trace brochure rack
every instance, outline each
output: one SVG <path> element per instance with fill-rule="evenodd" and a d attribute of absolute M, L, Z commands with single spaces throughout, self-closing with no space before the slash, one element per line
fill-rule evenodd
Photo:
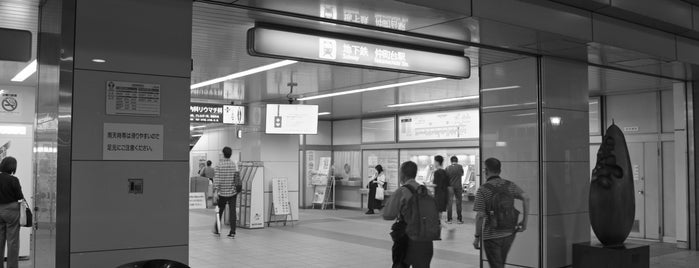
<path fill-rule="evenodd" d="M 264 228 L 264 191 L 263 187 L 264 179 L 264 167 L 263 162 L 255 161 L 249 162 L 241 162 L 239 166 L 240 168 L 240 175 L 242 186 L 242 190 L 239 194 L 239 209 L 238 226 L 244 228 L 252 229 L 257 228 Z"/>

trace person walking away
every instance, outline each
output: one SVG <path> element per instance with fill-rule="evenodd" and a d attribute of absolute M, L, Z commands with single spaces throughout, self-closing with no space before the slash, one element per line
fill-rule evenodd
<path fill-rule="evenodd" d="M 392 227 L 391 235 L 394 241 L 393 252 L 393 267 L 429 268 L 433 255 L 433 241 L 438 240 L 441 231 L 440 222 L 434 198 L 430 196 L 426 187 L 416 182 L 417 166 L 414 162 L 409 161 L 402 164 L 400 168 L 400 179 L 402 186 L 397 189 L 388 201 L 383 213 L 383 219 L 388 220 L 397 220 Z"/>
<path fill-rule="evenodd" d="M 0 252 L 2 256 L 0 259 L 0 268 L 4 268 L 4 264 L 2 261 L 5 257 L 5 250 L 7 245 L 7 256 L 6 260 L 8 268 L 18 268 L 19 251 L 20 213 L 20 205 L 19 201 L 24 200 L 24 198 L 18 178 L 14 176 L 17 168 L 17 162 L 14 157 L 6 156 L 0 163 Z"/>
<path fill-rule="evenodd" d="M 439 213 L 440 223 L 443 218 L 443 214 L 447 209 L 447 205 L 449 201 L 448 196 L 449 198 L 448 186 L 449 188 L 449 178 L 447 172 L 442 168 L 444 159 L 441 155 L 434 156 L 434 161 L 433 165 L 435 169 L 433 176 L 433 183 L 435 186 L 434 190 L 434 194 L 437 206 L 437 210 Z"/>
<path fill-rule="evenodd" d="M 232 153 L 232 149 L 226 146 L 222 150 L 224 157 L 215 169 L 215 174 L 213 191 L 216 198 L 217 204 L 219 210 L 217 215 L 222 222 L 223 220 L 223 215 L 227 204 L 229 211 L 230 231 L 228 235 L 229 238 L 234 238 L 236 234 L 236 224 L 237 220 L 236 209 L 236 202 L 237 194 L 241 191 L 242 187 L 239 176 L 236 164 L 230 160 Z M 214 234 L 219 235 L 218 225 L 215 225 L 214 230 Z"/>
<path fill-rule="evenodd" d="M 383 167 L 380 165 L 375 166 L 376 173 L 373 177 L 373 179 L 369 182 L 368 187 L 369 189 L 367 207 L 368 205 L 368 210 L 365 214 L 375 214 L 374 209 L 382 209 L 383 205 L 383 199 L 377 199 L 376 196 L 377 188 L 381 187 L 384 190 L 386 190 L 387 185 Z"/>
<path fill-rule="evenodd" d="M 215 178 L 215 170 L 212 166 L 212 161 L 208 160 L 207 159 L 206 166 L 201 169 L 198 174 L 198 175 L 202 177 L 209 178 L 210 182 L 213 183 L 213 179 Z"/>
<path fill-rule="evenodd" d="M 475 238 L 473 244 L 476 249 L 481 249 L 481 242 L 490 266 L 490 267 L 495 268 L 505 267 L 507 256 L 515 237 L 516 232 L 522 232 L 526 231 L 529 208 L 529 198 L 520 187 L 510 181 L 503 179 L 499 176 L 501 172 L 501 164 L 499 160 L 494 158 L 490 158 L 485 161 L 486 173 L 487 182 L 481 186 L 477 192 L 475 200 L 474 209 L 477 213 Z M 523 214 L 522 221 L 518 223 L 519 217 L 519 213 L 514 206 L 515 199 L 520 199 L 523 203 Z"/>
<path fill-rule="evenodd" d="M 447 223 L 451 225 L 453 218 L 452 209 L 455 202 L 456 204 L 456 208 L 457 220 L 458 224 L 464 224 L 462 213 L 463 191 L 463 187 L 462 178 L 464 174 L 464 170 L 462 165 L 458 164 L 459 160 L 455 155 L 450 158 L 451 165 L 445 169 L 449 177 L 450 185 L 448 188 L 449 195 L 448 199 L 447 212 Z"/>

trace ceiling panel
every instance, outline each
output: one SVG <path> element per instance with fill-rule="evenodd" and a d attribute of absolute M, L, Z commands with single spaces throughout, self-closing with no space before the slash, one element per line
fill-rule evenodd
<path fill-rule="evenodd" d="M 37 31 L 38 25 L 39 0 L 2 0 L 0 3 L 0 27 L 14 29 L 31 31 L 32 35 L 32 59 L 36 58 Z M 37 82 L 37 76 L 33 75 L 23 82 L 11 82 L 10 80 L 29 63 L 27 62 L 22 62 L 0 61 L 0 85 L 35 86 Z"/>

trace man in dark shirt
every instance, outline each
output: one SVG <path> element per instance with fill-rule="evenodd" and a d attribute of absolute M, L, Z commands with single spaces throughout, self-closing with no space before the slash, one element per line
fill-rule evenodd
<path fill-rule="evenodd" d="M 450 180 L 449 193 L 447 209 L 447 223 L 452 224 L 452 210 L 453 204 L 456 203 L 456 208 L 457 220 L 460 225 L 464 223 L 462 215 L 463 188 L 462 179 L 464 173 L 464 169 L 459 163 L 458 165 L 459 159 L 455 156 L 450 157 L 451 165 L 445 169 Z M 454 202 L 454 198 L 456 201 Z"/>
<path fill-rule="evenodd" d="M 415 241 L 409 238 L 405 262 L 415 268 L 429 268 L 433 254 L 433 241 Z M 399 187 L 394 193 L 389 200 L 383 211 L 383 218 L 386 220 L 394 220 L 402 216 L 403 212 L 411 208 L 408 203 L 413 194 L 407 187 Z M 409 161 L 402 164 L 400 168 L 400 177 L 401 185 L 409 184 L 416 188 L 420 185 L 415 179 L 417 172 L 417 166 L 413 161 Z"/>
<path fill-rule="evenodd" d="M 514 240 L 516 232 L 522 232 L 526 230 L 529 210 L 529 198 L 520 187 L 515 184 L 500 177 L 501 168 L 501 164 L 499 160 L 494 158 L 490 158 L 485 161 L 487 183 L 495 187 L 505 187 L 511 196 L 523 202 L 523 207 L 522 220 L 514 230 L 496 230 L 492 224 L 488 219 L 487 212 L 488 206 L 492 201 L 494 194 L 488 187 L 481 186 L 477 192 L 474 205 L 474 209 L 477 213 L 475 238 L 473 244 L 476 249 L 480 249 L 482 240 L 484 250 L 491 268 L 501 268 L 505 266 L 507 255 Z"/>

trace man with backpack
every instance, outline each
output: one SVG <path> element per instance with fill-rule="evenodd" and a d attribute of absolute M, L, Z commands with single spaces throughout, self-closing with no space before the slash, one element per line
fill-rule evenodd
<path fill-rule="evenodd" d="M 507 255 L 514 240 L 516 232 L 522 232 L 526 230 L 529 208 L 529 198 L 520 187 L 513 183 L 500 177 L 501 168 L 501 164 L 499 160 L 494 158 L 485 159 L 485 173 L 487 180 L 477 191 L 474 208 L 477 213 L 475 238 L 473 244 L 476 249 L 481 249 L 481 240 L 490 267 L 495 268 L 505 267 Z M 514 201 L 516 199 L 523 201 L 523 208 L 522 221 L 518 223 L 519 217 L 519 211 L 515 210 Z"/>
<path fill-rule="evenodd" d="M 426 187 L 416 182 L 417 166 L 414 162 L 409 161 L 402 164 L 400 170 L 400 178 L 402 186 L 392 195 L 384 209 L 383 216 L 385 220 L 398 220 L 393 225 L 391 235 L 394 241 L 393 252 L 393 268 L 399 268 L 406 267 L 421 268 L 429 268 L 433 253 L 433 241 L 438 240 L 441 232 L 440 220 L 435 200 L 429 193 Z"/>

